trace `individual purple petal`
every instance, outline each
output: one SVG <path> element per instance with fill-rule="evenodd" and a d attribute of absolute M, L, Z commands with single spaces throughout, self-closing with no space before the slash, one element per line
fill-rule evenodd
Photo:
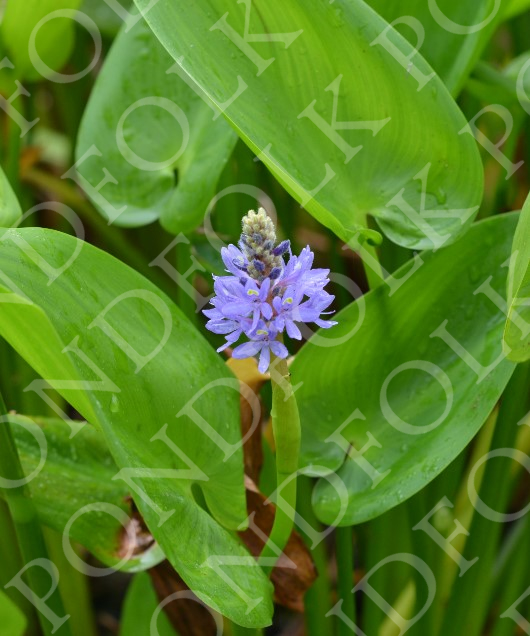
<path fill-rule="evenodd" d="M 268 345 L 264 343 L 262 346 L 261 351 L 259 362 L 258 369 L 261 373 L 265 373 L 269 367 L 270 361 L 270 350 Z M 269 344 L 272 345 L 272 343 Z"/>
<path fill-rule="evenodd" d="M 259 341 L 249 341 L 249 342 L 238 345 L 234 350 L 232 354 L 233 358 L 242 359 L 254 356 L 261 350 L 263 342 Z"/>
<path fill-rule="evenodd" d="M 249 314 L 252 310 L 252 303 L 245 301 L 236 301 L 225 304 L 222 308 L 223 315 L 228 317 L 245 316 Z"/>
<path fill-rule="evenodd" d="M 226 336 L 226 341 L 222 346 L 217 349 L 218 353 L 224 350 L 228 347 L 230 346 L 238 340 L 242 332 L 240 328 L 239 330 L 235 331 L 232 333 Z"/>
<path fill-rule="evenodd" d="M 320 327 L 325 329 L 329 328 L 338 324 L 338 323 L 339 322 L 330 320 L 326 321 L 320 319 L 316 319 L 314 322 Z"/>
<path fill-rule="evenodd" d="M 297 326 L 293 320 L 286 320 L 286 329 L 287 333 L 290 337 L 294 339 L 300 340 L 302 339 L 302 335 L 300 330 Z"/>
<path fill-rule="evenodd" d="M 280 358 L 284 358 L 288 357 L 288 351 L 284 344 L 276 340 L 271 340 L 269 343 L 270 348 L 275 355 Z"/>
<path fill-rule="evenodd" d="M 235 276 L 240 277 L 248 265 L 248 261 L 242 252 L 234 245 L 231 244 L 227 247 L 223 247 L 221 250 L 221 256 L 227 270 L 229 272 Z"/>
<path fill-rule="evenodd" d="M 250 331 L 250 333 L 254 332 L 257 328 L 260 317 L 260 312 L 261 314 L 260 307 L 258 306 L 254 308 L 253 312 L 253 316 L 252 325 Z"/>
<path fill-rule="evenodd" d="M 216 308 L 212 308 L 214 309 L 207 309 L 202 311 L 202 313 L 206 316 L 211 319 L 222 319 L 223 315 L 221 311 Z"/>
<path fill-rule="evenodd" d="M 269 278 L 265 278 L 262 283 L 260 287 L 259 294 L 259 296 L 262 301 L 265 301 L 267 298 L 270 290 L 271 282 Z"/>
<path fill-rule="evenodd" d="M 238 324 L 234 321 L 228 320 L 221 321 L 209 321 L 206 325 L 208 329 L 214 333 L 219 334 L 226 334 L 231 332 L 238 328 Z"/>
<path fill-rule="evenodd" d="M 273 310 L 270 304 L 263 302 L 261 305 L 261 311 L 265 319 L 269 320 L 272 318 L 273 314 Z"/>

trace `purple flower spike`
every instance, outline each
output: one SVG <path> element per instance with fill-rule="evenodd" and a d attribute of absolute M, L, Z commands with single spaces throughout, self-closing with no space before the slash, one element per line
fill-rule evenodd
<path fill-rule="evenodd" d="M 265 373 L 270 365 L 271 353 L 280 358 L 286 358 L 289 352 L 280 339 L 284 331 L 293 339 L 303 339 L 297 323 L 314 323 L 323 328 L 333 327 L 337 322 L 321 320 L 321 316 L 330 305 L 335 298 L 323 290 L 329 281 L 329 269 L 312 269 L 314 254 L 307 245 L 298 257 L 291 253 L 290 242 L 286 240 L 277 244 L 274 224 L 261 207 L 258 212 L 250 211 L 243 219 L 243 229 L 238 247 L 231 245 L 222 249 L 221 254 L 228 276 L 215 277 L 214 287 L 215 295 L 211 301 L 213 308 L 202 312 L 209 318 L 206 327 L 214 333 L 224 335 L 227 341 L 217 351 L 236 343 L 243 334 L 250 340 L 233 349 L 233 358 L 248 358 L 259 354 L 259 371 Z M 287 254 L 288 262 L 283 260 Z"/>

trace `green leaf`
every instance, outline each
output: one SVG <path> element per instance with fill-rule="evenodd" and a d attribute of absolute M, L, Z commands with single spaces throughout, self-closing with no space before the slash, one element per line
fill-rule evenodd
<path fill-rule="evenodd" d="M 504 19 L 509 19 L 521 14 L 528 10 L 530 7 L 530 0 L 512 0 L 508 3 L 507 8 L 503 16 Z"/>
<path fill-rule="evenodd" d="M 452 240 L 469 226 L 482 196 L 482 169 L 475 141 L 470 134 L 460 134 L 467 122 L 439 78 L 435 76 L 420 90 L 422 79 L 432 75 L 432 70 L 419 54 L 412 68 L 404 58 L 414 52 L 410 44 L 392 29 L 385 35 L 403 55 L 399 63 L 377 40 L 389 25 L 361 0 L 337 0 L 332 4 L 315 0 L 301 3 L 295 0 L 244 1 L 232 4 L 227 12 L 225 0 L 198 0 L 190 4 L 159 0 L 145 16 L 153 31 L 180 66 L 224 114 L 242 138 L 292 194 L 322 223 L 346 241 L 368 232 L 366 215 L 373 215 L 390 240 L 414 249 L 427 248 Z M 433 210 L 427 215 L 434 232 L 425 228 L 425 218 L 413 216 L 423 210 Z M 135 0 L 139 9 L 146 10 L 149 0 Z M 244 40 L 246 16 L 249 36 Z"/>
<path fill-rule="evenodd" d="M 101 428 L 110 451 L 120 471 L 120 479 L 126 479 L 123 469 L 134 469 L 127 482 L 140 513 L 169 560 L 194 592 L 204 601 L 243 626 L 269 625 L 272 611 L 272 585 L 234 535 L 219 524 L 234 529 L 247 519 L 239 420 L 239 384 L 214 351 L 166 296 L 141 276 L 106 253 L 65 234 L 38 228 L 3 231 L 0 269 L 17 294 L 4 295 L 0 317 L 0 334 L 88 421 Z M 196 502 L 192 486 L 200 487 L 212 516 Z M 50 272 L 70 263 L 50 284 Z M 242 565 L 221 565 L 225 559 L 234 559 Z M 22 294 L 27 294 L 27 301 L 19 303 Z"/>
<path fill-rule="evenodd" d="M 421 254 L 423 265 L 391 295 L 386 284 L 377 288 L 339 313 L 336 318 L 339 324 L 308 342 L 296 357 L 292 367 L 293 385 L 303 383 L 297 391 L 302 427 L 302 467 L 312 474 L 336 471 L 347 487 L 344 516 L 340 518 L 340 492 L 334 489 L 335 482 L 322 479 L 316 486 L 313 501 L 318 516 L 327 523 L 356 524 L 378 516 L 420 490 L 445 468 L 473 438 L 498 400 L 515 366 L 503 359 L 478 383 L 478 373 L 469 365 L 478 364 L 487 367 L 499 359 L 505 314 L 478 288 L 491 277 L 493 291 L 504 294 L 507 270 L 502 267 L 508 256 L 518 215 L 504 215 L 474 225 L 464 239 L 443 250 Z M 382 475 L 390 471 L 373 489 L 373 480 L 360 464 L 344 456 L 349 442 L 358 452 L 368 444 L 362 456 Z M 440 337 L 446 320 L 445 330 L 467 351 L 464 360 Z M 329 438 L 346 422 L 340 444 Z M 407 275 L 413 263 L 409 262 L 394 275 L 396 279 Z M 369 434 L 377 440 L 369 444 Z M 362 326 L 355 331 L 359 318 Z"/>
<path fill-rule="evenodd" d="M 0 227 L 9 227 L 15 225 L 22 214 L 21 208 L 17 198 L 3 170 L 0 167 Z"/>
<path fill-rule="evenodd" d="M 522 210 L 513 243 L 509 267 L 508 290 L 508 303 L 509 307 L 503 339 L 504 349 L 509 359 L 515 362 L 523 362 L 530 359 L 530 197 L 528 197 Z"/>
<path fill-rule="evenodd" d="M 60 70 L 70 55 L 74 41 L 74 28 L 78 22 L 72 17 L 82 0 L 26 0 L 22 2 L 15 0 L 8 0 L 0 27 L 0 34 L 9 60 L 14 65 L 13 74 L 20 79 L 35 80 L 51 76 L 53 72 Z"/>
<path fill-rule="evenodd" d="M 161 611 L 156 622 L 156 631 L 151 630 L 151 620 L 159 604 L 159 602 L 152 585 L 150 577 L 147 573 L 138 573 L 133 579 L 128 588 L 124 604 L 120 627 L 120 636 L 136 636 L 139 634 L 151 634 L 152 632 L 161 636 L 175 636 L 175 632 L 163 610 Z"/>
<path fill-rule="evenodd" d="M 93 199 L 104 216 L 123 226 L 141 226 L 159 218 L 164 228 L 175 234 L 193 230 L 202 222 L 209 204 L 215 193 L 216 184 L 237 140 L 237 136 L 221 117 L 213 121 L 213 112 L 176 73 L 167 71 L 176 65 L 142 19 L 129 29 L 124 25 L 113 46 L 98 78 L 82 121 L 76 151 L 78 161 L 95 146 L 98 152 L 83 161 L 78 168 L 80 174 L 93 188 L 101 182 L 104 170 L 108 170 L 117 183 L 108 182 Z M 107 200 L 108 205 L 101 202 L 101 195 Z M 92 189 L 84 187 L 90 196 Z"/>
<path fill-rule="evenodd" d="M 458 95 L 463 87 L 468 76 L 501 19 L 505 17 L 503 11 L 508 4 L 508 0 L 466 0 L 456 3 L 452 0 L 402 0 L 398 2 L 390 2 L 386 0 L 368 0 L 368 4 L 390 23 L 399 20 L 394 27 L 416 47 L 439 75 L 453 95 Z"/>
<path fill-rule="evenodd" d="M 41 522 L 62 534 L 70 520 L 76 516 L 68 531 L 71 540 L 84 546 L 106 565 L 114 567 L 123 560 L 119 569 L 132 572 L 152 567 L 165 558 L 160 548 L 156 545 L 137 556 L 133 555 L 124 560 L 120 550 L 131 510 L 127 502 L 128 488 L 121 480 L 112 480 L 118 470 L 106 446 L 102 435 L 88 425 L 83 427 L 74 438 L 70 439 L 71 427 L 59 418 L 30 418 L 12 414 L 10 421 L 25 475 L 36 475 L 29 483 L 31 494 Z M 80 509 L 91 506 L 81 515 L 77 516 Z M 117 518 L 103 509 L 116 511 Z M 105 504 L 101 508 L 95 504 Z"/>
<path fill-rule="evenodd" d="M 0 589 L 0 623 L 2 626 L 2 636 L 22 636 L 24 633 L 26 628 L 27 622 L 22 612 L 14 602 Z"/>

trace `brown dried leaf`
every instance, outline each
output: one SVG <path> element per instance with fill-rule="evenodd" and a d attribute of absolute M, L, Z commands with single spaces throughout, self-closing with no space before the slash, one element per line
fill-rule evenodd
<path fill-rule="evenodd" d="M 127 495 L 126 502 L 130 509 L 129 520 L 126 528 L 122 528 L 120 533 L 117 554 L 119 558 L 131 557 L 139 555 L 151 548 L 155 541 L 131 497 Z"/>
<path fill-rule="evenodd" d="M 164 605 L 164 610 L 174 628 L 180 636 L 215 636 L 217 632 L 216 624 L 209 610 L 196 600 L 185 598 L 178 598 Z M 155 567 L 148 570 L 158 597 L 161 602 L 171 595 L 179 592 L 190 591 L 188 587 L 168 561 L 164 561 Z"/>

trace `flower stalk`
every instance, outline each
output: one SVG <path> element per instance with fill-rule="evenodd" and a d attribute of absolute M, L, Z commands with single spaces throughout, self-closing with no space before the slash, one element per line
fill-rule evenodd
<path fill-rule="evenodd" d="M 300 420 L 296 398 L 292 386 L 286 360 L 275 357 L 272 364 L 271 376 L 272 390 L 272 424 L 276 450 L 277 495 L 276 510 L 273 527 L 268 540 L 264 547 L 260 557 L 264 564 L 262 568 L 268 575 L 275 566 L 268 563 L 269 559 L 279 558 L 286 545 L 293 530 L 296 511 L 297 479 L 301 434 Z"/>

